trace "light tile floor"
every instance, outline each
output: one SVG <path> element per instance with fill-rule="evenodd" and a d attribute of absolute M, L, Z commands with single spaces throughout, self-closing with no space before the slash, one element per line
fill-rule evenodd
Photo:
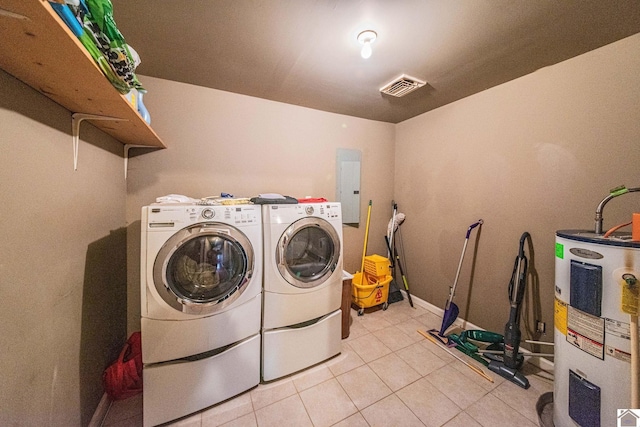
<path fill-rule="evenodd" d="M 342 353 L 326 362 L 289 377 L 267 384 L 262 384 L 230 400 L 170 424 L 175 427 L 314 426 L 364 427 L 368 426 L 489 427 L 538 427 L 538 418 L 535 405 L 540 395 L 553 389 L 553 376 L 526 362 L 522 369 L 532 386 L 525 390 L 484 368 L 494 382 L 485 379 L 417 332 L 440 328 L 441 318 L 420 307 L 411 308 L 407 300 L 390 304 L 387 310 L 368 309 L 363 316 L 357 316 L 356 310 L 351 310 L 350 336 L 343 341 Z M 113 403 L 103 426 L 142 426 L 142 395 Z M 483 366 L 460 353 L 456 353 L 477 366 Z"/>

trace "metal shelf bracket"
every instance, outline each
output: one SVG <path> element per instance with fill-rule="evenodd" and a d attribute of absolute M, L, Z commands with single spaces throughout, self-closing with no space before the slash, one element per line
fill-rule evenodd
<path fill-rule="evenodd" d="M 103 116 L 81 113 L 72 113 L 72 135 L 73 145 L 74 167 L 74 171 L 77 171 L 78 159 L 79 131 L 81 122 L 84 120 L 101 120 L 124 121 L 129 121 L 125 119 L 113 117 Z"/>
<path fill-rule="evenodd" d="M 145 145 L 125 144 L 124 147 L 124 175 L 125 181 L 127 178 L 129 153 L 130 148 L 150 148 L 149 146 Z"/>

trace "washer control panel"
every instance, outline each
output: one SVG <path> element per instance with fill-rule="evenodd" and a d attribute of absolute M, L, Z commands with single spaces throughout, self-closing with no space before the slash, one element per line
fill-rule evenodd
<path fill-rule="evenodd" d="M 196 212 L 199 212 L 201 219 L 206 220 L 220 221 L 225 223 L 240 224 L 246 224 L 259 223 L 261 220 L 259 207 L 256 208 L 254 205 L 236 205 L 232 206 L 228 206 L 206 207 L 202 208 L 196 207 Z"/>
<path fill-rule="evenodd" d="M 166 227 L 182 227 L 186 224 L 201 221 L 217 221 L 229 224 L 248 224 L 261 223 L 261 207 L 256 205 L 209 206 L 191 205 L 177 205 L 152 206 L 149 210 L 149 221 L 150 227 L 158 228 L 162 225 L 166 225 Z"/>

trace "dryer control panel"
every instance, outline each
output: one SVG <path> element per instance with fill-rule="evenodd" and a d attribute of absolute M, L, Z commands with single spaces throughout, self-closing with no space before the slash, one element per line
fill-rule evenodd
<path fill-rule="evenodd" d="M 269 218 L 264 218 L 265 222 L 270 221 L 274 223 L 284 223 L 291 222 L 304 217 L 318 217 L 323 218 L 329 221 L 336 220 L 341 220 L 341 204 L 338 202 L 331 202 L 329 203 L 311 203 L 289 204 L 279 204 L 269 205 L 268 214 Z"/>

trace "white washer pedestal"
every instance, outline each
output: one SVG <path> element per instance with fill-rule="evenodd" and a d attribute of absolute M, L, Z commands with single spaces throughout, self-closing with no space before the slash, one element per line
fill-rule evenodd
<path fill-rule="evenodd" d="M 257 334 L 215 355 L 183 363 L 179 361 L 147 366 L 143 367 L 143 427 L 155 426 L 201 410 L 212 405 L 237 395 L 258 385 L 260 378 L 260 367 L 257 362 L 260 351 L 260 334 Z"/>
<path fill-rule="evenodd" d="M 267 355 L 262 361 L 262 373 L 263 381 L 271 381 L 309 367 L 335 356 L 341 352 L 341 327 L 342 312 L 340 309 L 318 319 L 289 327 L 263 331 L 263 355 Z"/>

